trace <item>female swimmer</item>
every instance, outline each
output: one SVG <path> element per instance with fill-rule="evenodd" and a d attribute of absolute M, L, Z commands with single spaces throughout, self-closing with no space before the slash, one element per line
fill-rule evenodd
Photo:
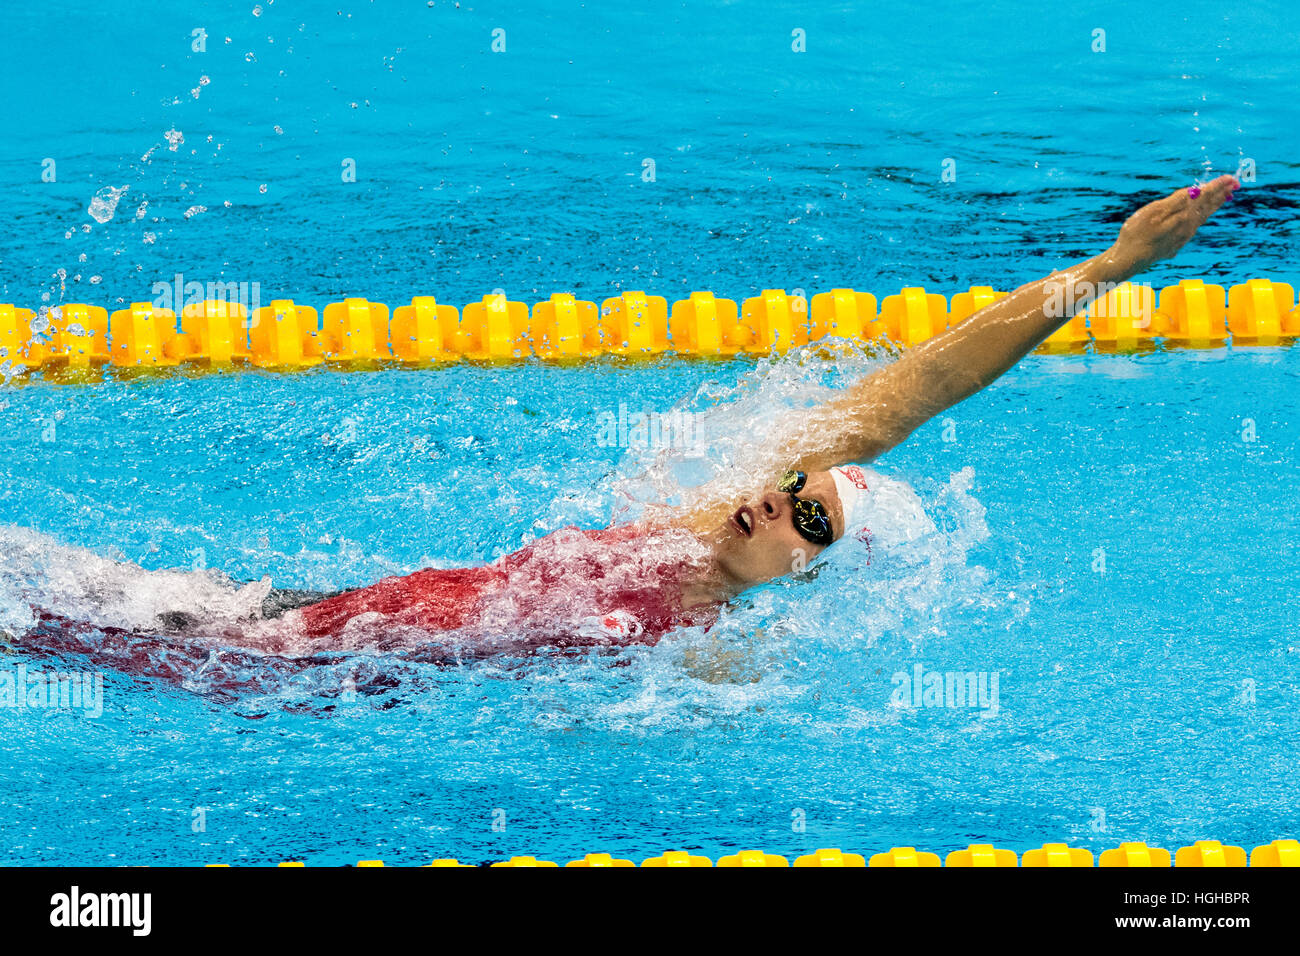
<path fill-rule="evenodd" d="M 509 634 L 535 642 L 578 644 L 652 641 L 675 626 L 710 621 L 719 607 L 746 589 L 803 568 L 840 538 L 869 532 L 873 476 L 848 462 L 868 463 L 907 438 L 917 427 L 993 382 L 1097 296 L 1161 260 L 1171 258 L 1240 185 L 1234 176 L 1224 175 L 1203 186 L 1184 189 L 1144 206 L 1127 219 L 1112 246 L 1098 255 L 1023 286 L 946 331 L 922 343 L 807 414 L 801 434 L 815 436 L 810 444 L 780 449 L 791 467 L 765 491 L 736 506 L 714 482 L 693 506 L 646 522 L 597 531 L 561 530 L 484 567 L 420 571 L 328 597 L 283 591 L 268 593 L 263 615 L 275 622 L 257 628 L 253 640 L 262 650 L 293 653 L 315 649 L 408 644 L 435 633 Z"/>

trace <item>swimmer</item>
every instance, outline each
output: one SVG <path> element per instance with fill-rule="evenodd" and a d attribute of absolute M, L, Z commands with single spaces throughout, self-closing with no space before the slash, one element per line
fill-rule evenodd
<path fill-rule="evenodd" d="M 406 634 L 473 630 L 524 634 L 551 644 L 627 643 L 653 640 L 678 625 L 710 622 L 722 606 L 748 588 L 801 569 L 841 538 L 867 534 L 875 476 L 859 468 L 905 440 L 916 428 L 995 381 L 1098 295 L 1176 253 L 1241 184 L 1234 176 L 1224 175 L 1143 206 L 1125 221 L 1114 243 L 1102 253 L 1023 286 L 899 357 L 804 415 L 803 443 L 779 449 L 789 469 L 772 477 L 768 489 L 738 505 L 717 480 L 690 507 L 640 523 L 588 532 L 565 528 L 485 567 L 424 570 L 318 600 L 319 595 L 275 591 L 266 596 L 264 617 L 282 620 L 288 626 L 261 631 L 257 641 L 264 651 L 299 652 L 315 647 L 384 646 Z"/>

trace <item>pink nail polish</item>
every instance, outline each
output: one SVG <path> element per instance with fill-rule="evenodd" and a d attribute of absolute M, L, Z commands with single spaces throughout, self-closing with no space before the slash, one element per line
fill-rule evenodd
<path fill-rule="evenodd" d="M 1233 192 L 1228 192 L 1225 197 L 1225 202 L 1232 201 L 1233 197 Z"/>
<path fill-rule="evenodd" d="M 1201 190 L 1199 186 L 1188 187 L 1187 191 L 1190 198 L 1195 199 L 1199 197 Z"/>

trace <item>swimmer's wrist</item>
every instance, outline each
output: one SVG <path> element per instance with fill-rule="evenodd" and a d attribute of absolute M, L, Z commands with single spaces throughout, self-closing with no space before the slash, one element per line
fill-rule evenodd
<path fill-rule="evenodd" d="M 1121 249 L 1117 243 L 1089 261 L 1095 268 L 1097 275 L 1094 281 L 1113 283 L 1123 282 L 1142 271 L 1146 266 L 1132 254 Z"/>

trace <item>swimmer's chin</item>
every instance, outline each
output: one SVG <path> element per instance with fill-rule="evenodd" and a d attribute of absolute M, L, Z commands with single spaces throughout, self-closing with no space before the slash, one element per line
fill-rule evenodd
<path fill-rule="evenodd" d="M 781 577 L 783 572 L 768 573 L 757 565 L 763 556 L 761 545 L 748 533 L 736 527 L 732 518 L 715 528 L 709 539 L 712 550 L 713 579 L 722 600 L 729 600 L 748 589 Z"/>

